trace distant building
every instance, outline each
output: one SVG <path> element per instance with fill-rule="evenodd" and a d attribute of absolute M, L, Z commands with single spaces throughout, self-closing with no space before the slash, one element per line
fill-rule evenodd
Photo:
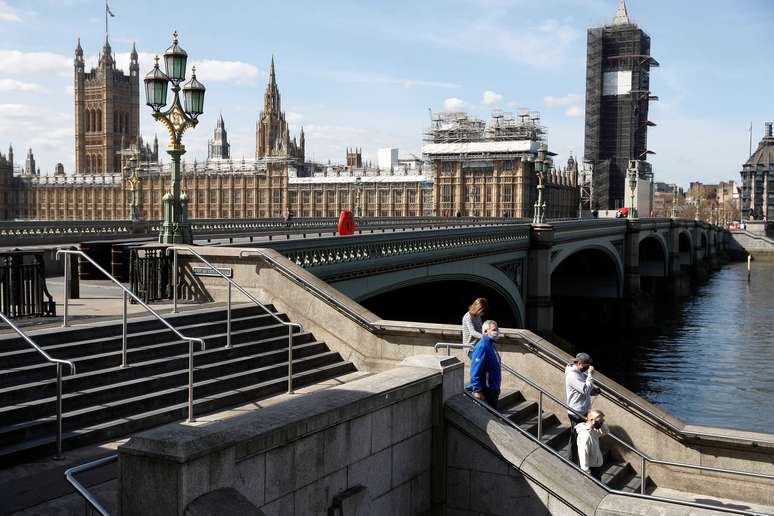
<path fill-rule="evenodd" d="M 28 151 L 27 156 L 25 162 L 24 175 L 33 176 L 37 174 L 36 162 L 31 147 Z"/>
<path fill-rule="evenodd" d="M 399 148 L 382 148 L 378 150 L 377 159 L 377 164 L 379 169 L 385 170 L 389 170 L 398 165 L 399 157 Z"/>
<path fill-rule="evenodd" d="M 230 159 L 230 145 L 228 141 L 228 137 L 223 117 L 221 113 L 217 122 L 213 137 L 213 139 L 208 141 L 208 159 Z"/>
<path fill-rule="evenodd" d="M 537 180 L 535 172 L 535 157 L 544 140 L 545 130 L 539 123 L 539 116 L 533 112 L 516 116 L 496 111 L 490 123 L 462 113 L 442 113 L 434 115 L 431 127 L 425 136 L 425 144 L 422 149 L 424 159 L 430 163 L 433 175 L 435 214 L 443 216 L 474 216 L 531 218 L 537 194 Z M 578 206 L 577 164 L 572 159 L 565 170 L 555 168 L 549 156 L 546 163 L 545 186 L 546 218 L 576 217 Z"/>
<path fill-rule="evenodd" d="M 75 53 L 74 67 L 75 121 L 75 172 L 93 174 L 116 173 L 120 172 L 121 164 L 120 152 L 130 145 L 139 143 L 139 67 L 137 50 L 133 45 L 130 57 L 129 76 L 117 68 L 113 52 L 106 35 L 104 45 L 100 53 L 97 67 L 86 72 L 82 46 L 79 38 Z"/>
<path fill-rule="evenodd" d="M 674 213 L 678 218 L 684 216 L 683 212 L 683 208 L 685 204 L 685 193 L 683 189 L 674 184 L 669 184 L 662 182 L 656 182 L 654 185 L 654 211 L 656 217 L 672 217 L 673 211 L 672 209 L 676 199 L 677 203 L 677 208 Z"/>
<path fill-rule="evenodd" d="M 746 220 L 765 220 L 770 221 L 774 219 L 774 136 L 772 132 L 772 123 L 768 121 L 765 125 L 765 133 L 756 150 L 743 166 L 741 173 L 742 181 L 742 190 L 741 205 L 742 217 Z"/>
<path fill-rule="evenodd" d="M 276 80 L 274 60 L 272 56 L 269 81 L 265 94 L 263 110 L 260 114 L 256 130 L 256 158 L 287 158 L 297 161 L 303 162 L 305 157 L 305 141 L 303 128 L 301 128 L 298 142 L 290 136 L 288 125 L 285 118 L 285 114 L 281 109 L 281 98 Z"/>
<path fill-rule="evenodd" d="M 355 148 L 351 149 L 347 148 L 346 153 L 346 166 L 354 168 L 363 168 L 362 153 L 362 148 Z"/>
<path fill-rule="evenodd" d="M 588 29 L 585 122 L 585 161 L 590 162 L 593 170 L 591 208 L 597 210 L 613 210 L 624 206 L 629 196 L 626 176 L 630 160 L 645 161 L 647 157 L 647 127 L 655 125 L 648 120 L 649 101 L 658 99 L 650 94 L 649 87 L 650 68 L 659 65 L 650 55 L 650 37 L 641 29 L 630 21 L 624 0 L 621 0 L 611 25 Z M 645 173 L 650 173 L 650 167 L 639 165 L 638 169 Z"/>

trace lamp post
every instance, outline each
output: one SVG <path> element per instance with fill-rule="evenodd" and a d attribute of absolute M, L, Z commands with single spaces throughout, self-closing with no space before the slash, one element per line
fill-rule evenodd
<path fill-rule="evenodd" d="M 196 78 L 195 67 L 192 67 L 192 79 L 181 88 L 180 84 L 185 80 L 187 53 L 178 44 L 178 34 L 173 32 L 173 45 L 164 52 L 165 73 L 160 70 L 157 55 L 154 68 L 145 76 L 146 104 L 152 108 L 154 119 L 164 124 L 168 130 L 170 140 L 166 150 L 172 159 L 171 188 L 163 197 L 164 219 L 159 235 L 159 242 L 165 244 L 192 243 L 192 235 L 187 213 L 188 203 L 188 196 L 181 192 L 181 176 L 180 165 L 181 157 L 185 152 L 185 147 L 182 143 L 182 137 L 186 129 L 195 127 L 198 122 L 197 117 L 202 114 L 205 88 Z M 171 81 L 174 98 L 169 108 L 163 111 L 167 104 L 167 87 Z M 182 88 L 183 102 L 181 105 L 180 94 Z"/>
<path fill-rule="evenodd" d="M 674 184 L 673 187 L 673 196 L 671 213 L 671 217 L 674 219 L 678 218 L 677 217 L 677 213 L 678 193 L 678 188 L 676 184 Z"/>
<path fill-rule="evenodd" d="M 701 196 L 697 196 L 696 207 L 695 216 L 694 220 L 696 221 L 700 221 L 701 199 L 702 201 Z"/>
<path fill-rule="evenodd" d="M 355 216 L 359 218 L 362 217 L 361 202 L 361 196 L 363 185 L 361 177 L 357 176 L 355 180 Z"/>
<path fill-rule="evenodd" d="M 469 217 L 474 217 L 475 213 L 474 209 L 475 205 L 477 190 L 476 186 L 471 186 L 468 196 L 469 198 Z"/>
<path fill-rule="evenodd" d="M 537 156 L 535 160 L 535 171 L 538 183 L 537 186 L 537 190 L 538 196 L 534 208 L 533 224 L 538 225 L 543 224 L 545 211 L 545 205 L 543 193 L 544 189 L 545 171 L 545 165 L 547 150 L 546 144 L 541 144 L 538 149 Z"/>
<path fill-rule="evenodd" d="M 138 187 L 141 181 L 141 180 L 138 174 L 137 158 L 137 154 L 133 153 L 129 158 L 127 164 L 124 168 L 124 174 L 127 182 L 131 189 L 130 216 L 133 223 L 136 223 L 140 221 L 140 213 L 138 203 Z"/>
<path fill-rule="evenodd" d="M 635 218 L 635 195 L 638 181 L 636 164 L 636 160 L 630 160 L 629 163 L 628 176 L 630 192 L 630 208 L 628 212 L 628 218 L 633 219 Z"/>

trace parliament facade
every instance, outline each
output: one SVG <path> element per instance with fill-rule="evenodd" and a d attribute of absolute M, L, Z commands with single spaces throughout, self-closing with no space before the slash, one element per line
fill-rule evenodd
<path fill-rule="evenodd" d="M 359 149 L 348 149 L 345 166 L 307 162 L 303 127 L 297 138 L 291 135 L 283 112 L 273 58 L 262 108 L 256 124 L 256 150 L 254 160 L 232 160 L 224 119 L 220 115 L 208 147 L 208 160 L 182 162 L 183 190 L 189 196 L 189 218 L 200 219 L 284 217 L 289 213 L 296 217 L 335 217 L 345 208 L 366 216 L 483 216 L 529 218 L 536 195 L 535 157 L 543 135 L 532 120 L 495 116 L 489 126 L 482 123 L 462 134 L 473 119 L 461 114 L 442 114 L 443 123 L 434 123 L 420 158 L 400 160 L 377 168 L 364 163 Z M 170 188 L 170 165 L 159 162 L 158 140 L 144 145 L 139 134 L 139 72 L 136 49 L 132 48 L 129 76 L 117 68 L 107 38 L 96 67 L 86 73 L 80 40 L 75 52 L 75 175 L 66 175 L 60 163 L 51 175 L 41 175 L 35 166 L 15 167 L 12 148 L 7 155 L 0 154 L 0 218 L 50 220 L 129 219 L 132 196 L 136 195 L 141 217 L 148 220 L 163 219 L 161 198 Z M 577 167 L 572 159 L 565 170 L 555 168 L 549 158 L 546 163 L 546 199 L 549 217 L 574 217 L 578 206 Z M 134 194 L 128 178 L 130 157 L 136 158 L 138 182 Z"/>

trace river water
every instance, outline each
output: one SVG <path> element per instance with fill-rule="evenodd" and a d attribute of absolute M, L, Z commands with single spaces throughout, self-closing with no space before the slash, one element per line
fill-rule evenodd
<path fill-rule="evenodd" d="M 693 296 L 678 304 L 659 304 L 658 320 L 664 322 L 654 334 L 618 337 L 617 342 L 597 343 L 588 340 L 582 344 L 592 355 L 600 371 L 686 423 L 774 433 L 774 262 L 754 262 L 751 283 L 747 282 L 746 263 L 733 263 L 725 266 L 697 289 Z"/>

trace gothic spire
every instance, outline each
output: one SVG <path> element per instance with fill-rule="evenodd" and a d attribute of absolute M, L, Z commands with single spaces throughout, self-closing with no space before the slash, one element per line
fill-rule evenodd
<path fill-rule="evenodd" d="M 619 4 L 615 13 L 612 24 L 613 26 L 622 25 L 627 25 L 631 23 L 628 14 L 625 2 L 625 0 L 619 0 Z"/>
<path fill-rule="evenodd" d="M 270 81 L 271 85 L 276 86 L 275 69 L 274 58 L 273 54 L 271 58 L 270 73 Z"/>

